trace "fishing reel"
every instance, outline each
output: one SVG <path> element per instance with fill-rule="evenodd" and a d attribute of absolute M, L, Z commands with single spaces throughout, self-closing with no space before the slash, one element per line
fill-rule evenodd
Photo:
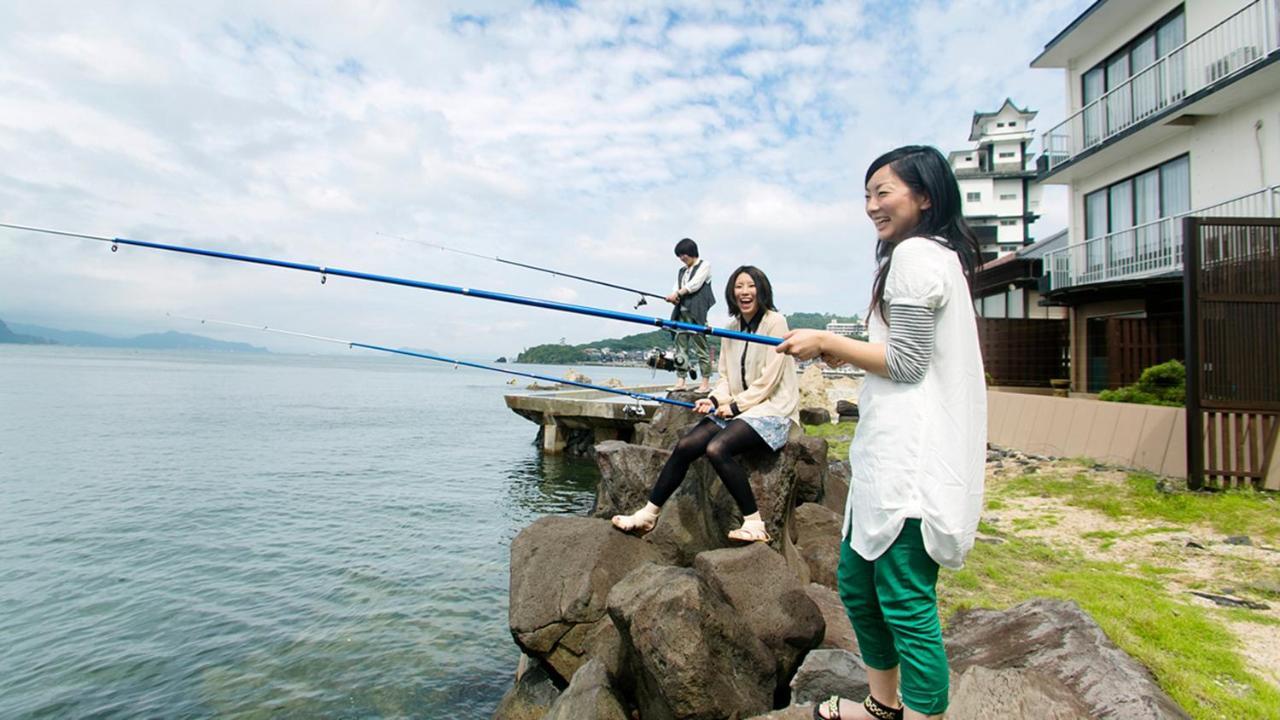
<path fill-rule="evenodd" d="M 675 371 L 686 369 L 687 364 L 683 356 L 679 356 L 673 351 L 655 347 L 648 352 L 645 358 L 645 363 L 654 370 Z M 690 379 L 697 379 L 696 368 L 688 367 L 687 371 Z"/>
<path fill-rule="evenodd" d="M 639 399 L 635 399 L 634 402 L 628 404 L 623 407 L 623 413 L 625 417 L 643 420 L 647 415 L 645 407 L 640 403 Z"/>

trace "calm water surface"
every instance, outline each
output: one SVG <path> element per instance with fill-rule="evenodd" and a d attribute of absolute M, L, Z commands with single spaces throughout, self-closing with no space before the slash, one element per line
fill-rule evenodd
<path fill-rule="evenodd" d="M 597 474 L 593 464 L 543 458 L 533 443 L 536 427 L 504 408 L 507 376 L 382 356 L 259 356 L 0 345 L 0 717 L 488 717 L 509 685 L 518 655 L 506 625 L 509 542 L 521 528 L 544 513 L 583 513 L 591 506 Z M 647 369 L 582 368 L 597 379 L 650 382 Z M 520 368 L 559 376 L 565 368 Z"/>

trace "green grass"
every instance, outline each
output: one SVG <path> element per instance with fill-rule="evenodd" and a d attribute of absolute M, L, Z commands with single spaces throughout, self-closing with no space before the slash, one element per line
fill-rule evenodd
<path fill-rule="evenodd" d="M 1249 535 L 1255 543 L 1274 544 L 1280 541 L 1280 499 L 1270 494 L 1249 490 L 1234 490 L 1214 492 L 1162 492 L 1156 489 L 1156 477 L 1143 473 L 1130 473 L 1122 485 L 1100 481 L 1085 473 L 1078 473 L 1068 479 L 1048 474 L 1029 474 L 1008 480 L 992 491 L 996 498 L 1006 495 L 1052 497 L 1059 498 L 1069 505 L 1094 510 L 1113 518 L 1137 518 L 1173 524 L 1180 528 L 1190 525 L 1207 525 L 1223 535 Z M 1149 532 L 1172 531 L 1162 529 Z"/>
<path fill-rule="evenodd" d="M 1050 514 L 1041 514 L 1037 516 L 1025 518 L 1014 518 L 1011 522 L 1012 527 L 1015 532 L 1026 530 L 1043 529 L 1057 526 L 1060 521 L 1060 517 Z"/>
<path fill-rule="evenodd" d="M 1053 526 L 1056 514 L 1041 514 L 978 524 L 981 534 L 1003 538 L 1000 544 L 977 543 L 961 572 L 943 571 L 939 579 L 939 604 L 945 619 L 960 609 L 977 607 L 1004 608 L 1038 596 L 1076 601 L 1101 626 L 1111 640 L 1152 671 L 1162 688 L 1195 718 L 1280 718 L 1280 689 L 1251 674 L 1237 639 L 1227 623 L 1252 623 L 1260 631 L 1280 626 L 1280 621 L 1252 610 L 1208 607 L 1195 602 L 1185 591 L 1186 587 L 1218 593 L 1229 587 L 1236 595 L 1273 603 L 1280 599 L 1280 573 L 1273 562 L 1230 555 L 1215 557 L 1215 580 L 1170 584 L 1185 551 L 1182 538 L 1150 538 L 1152 556 L 1125 565 L 1091 558 L 1091 549 L 1105 550 L 1122 540 L 1165 534 L 1190 533 L 1250 536 L 1255 545 L 1280 545 L 1280 497 L 1252 491 L 1198 493 L 1157 491 L 1155 476 L 1131 472 L 1120 482 L 1099 473 L 1045 470 L 1009 478 L 988 478 L 986 511 L 1017 507 L 1017 497 L 1051 498 L 1069 508 L 1089 509 L 1116 520 L 1115 526 L 1081 534 L 1090 544 L 1074 550 L 1021 536 L 1023 531 Z M 1200 539 L 1218 542 L 1220 537 Z"/>
<path fill-rule="evenodd" d="M 969 556 L 965 569 L 955 572 L 944 571 L 939 582 L 940 607 L 945 618 L 960 609 L 975 607 L 1003 608 L 1038 596 L 1076 601 L 1101 626 L 1111 640 L 1150 669 L 1163 689 L 1195 718 L 1280 718 L 1280 691 L 1250 673 L 1238 651 L 1238 641 L 1218 617 L 1258 622 L 1243 611 L 1219 612 L 1168 594 L 1161 578 L 1169 569 L 1143 565 L 1140 575 L 1121 565 L 1092 561 L 1075 552 L 1062 550 L 1038 541 L 1006 536 L 1005 544 L 978 544 Z"/>
<path fill-rule="evenodd" d="M 1170 533 L 1184 531 L 1185 528 L 1161 526 L 1160 527 L 1142 528 L 1123 532 L 1116 530 L 1099 530 L 1082 533 L 1080 537 L 1086 539 L 1099 540 L 1099 549 L 1106 550 L 1112 547 L 1118 539 L 1133 538 L 1156 534 Z"/>
<path fill-rule="evenodd" d="M 804 432 L 810 436 L 825 438 L 828 442 L 828 458 L 834 460 L 843 460 L 848 457 L 849 447 L 857 426 L 856 421 L 846 421 L 841 423 L 814 425 L 804 425 Z"/>

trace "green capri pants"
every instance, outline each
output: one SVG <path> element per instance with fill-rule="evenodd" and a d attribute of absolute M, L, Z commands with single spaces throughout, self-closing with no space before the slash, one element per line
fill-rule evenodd
<path fill-rule="evenodd" d="M 866 561 L 843 540 L 838 571 L 838 590 L 856 635 L 864 662 L 871 668 L 886 671 L 900 666 L 900 691 L 904 704 L 912 710 L 930 715 L 944 712 L 948 705 L 949 673 L 937 609 L 936 584 L 939 567 L 925 552 L 919 519 L 907 519 L 898 537 L 887 551 L 874 561 Z M 895 698 L 876 698 L 881 702 L 892 703 Z"/>

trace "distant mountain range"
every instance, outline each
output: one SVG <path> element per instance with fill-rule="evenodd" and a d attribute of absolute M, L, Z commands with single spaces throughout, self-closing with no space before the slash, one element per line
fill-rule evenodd
<path fill-rule="evenodd" d="M 200 336 L 173 331 L 144 334 L 128 338 L 124 338 L 83 331 L 64 330 L 20 323 L 7 324 L 0 320 L 0 343 L 33 344 L 57 344 L 75 346 L 165 350 L 200 350 L 229 352 L 267 353 L 267 349 L 245 343 L 220 341 Z"/>
<path fill-rule="evenodd" d="M 516 363 L 569 364 L 580 363 L 587 359 L 586 350 L 608 348 L 614 351 L 644 351 L 656 347 L 665 347 L 671 344 L 671 334 L 664 329 L 617 338 L 604 339 L 579 345 L 553 344 L 538 345 L 524 350 L 517 356 Z M 798 312 L 786 315 L 789 329 L 823 329 L 831 322 L 855 322 L 859 319 L 857 315 L 843 316 L 826 313 Z"/>
<path fill-rule="evenodd" d="M 17 344 L 55 344 L 51 340 L 41 337 L 15 333 L 2 321 L 0 321 L 0 343 Z"/>

